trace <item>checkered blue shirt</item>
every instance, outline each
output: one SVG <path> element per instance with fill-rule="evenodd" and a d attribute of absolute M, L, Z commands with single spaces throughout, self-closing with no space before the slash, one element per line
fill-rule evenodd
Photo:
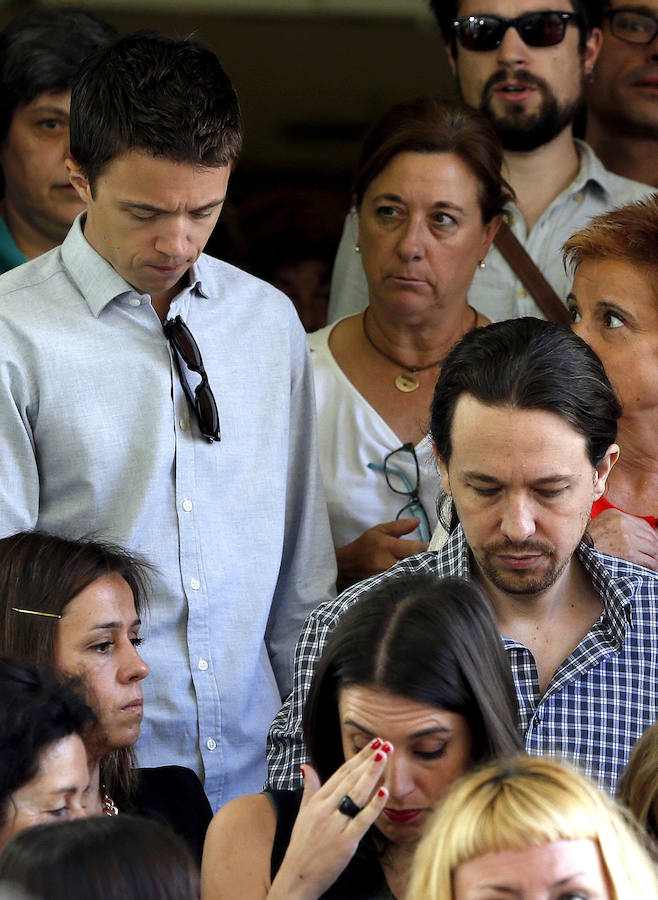
<path fill-rule="evenodd" d="M 657 720 L 658 694 L 658 574 L 626 561 L 600 553 L 581 543 L 576 552 L 602 602 L 602 614 L 571 654 L 557 669 L 542 697 L 534 657 L 524 645 L 503 636 L 517 690 L 520 713 L 520 726 L 528 753 L 572 760 L 602 788 L 612 792 L 628 761 L 631 749 L 646 728 Z M 309 615 L 296 647 L 293 690 L 272 724 L 268 738 L 269 787 L 283 789 L 300 785 L 300 766 L 306 759 L 301 728 L 302 710 L 314 670 L 329 635 L 344 612 L 356 602 L 365 591 L 398 574 L 428 573 L 440 576 L 456 575 L 470 578 L 469 547 L 459 526 L 439 553 L 428 551 L 401 561 L 392 568 L 344 591 L 337 599 L 321 604 Z"/>

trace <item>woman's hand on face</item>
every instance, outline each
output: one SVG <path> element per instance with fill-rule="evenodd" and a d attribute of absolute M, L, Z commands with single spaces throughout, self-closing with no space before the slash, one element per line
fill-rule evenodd
<path fill-rule="evenodd" d="M 338 586 L 340 590 L 375 574 L 385 571 L 400 560 L 428 549 L 428 544 L 421 541 L 405 539 L 402 536 L 415 530 L 419 523 L 419 518 L 403 518 L 389 522 L 379 524 L 367 530 L 356 540 L 336 550 L 338 569 Z"/>
<path fill-rule="evenodd" d="M 594 542 L 595 549 L 652 569 L 658 572 L 658 536 L 655 529 L 645 520 L 616 509 L 606 509 L 591 521 L 587 529 Z"/>
<path fill-rule="evenodd" d="M 383 810 L 388 797 L 388 790 L 381 785 L 388 757 L 393 750 L 391 745 L 377 738 L 339 768 L 325 784 L 321 785 L 317 774 L 311 766 L 305 764 L 303 771 L 305 778 L 303 797 L 286 854 L 268 895 L 268 900 L 316 900 L 331 886 L 345 868 L 354 854 L 361 839 Z M 346 795 L 362 810 L 353 818 L 339 810 L 340 802 Z"/>

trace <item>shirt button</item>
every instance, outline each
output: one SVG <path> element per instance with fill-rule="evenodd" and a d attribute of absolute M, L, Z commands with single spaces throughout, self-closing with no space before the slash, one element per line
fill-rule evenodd
<path fill-rule="evenodd" d="M 190 586 L 194 591 L 199 590 L 200 586 L 200 582 L 197 578 L 192 578 L 190 581 Z"/>
<path fill-rule="evenodd" d="M 179 421 L 179 425 L 181 430 L 184 431 L 187 429 L 187 422 L 185 419 L 181 418 Z"/>
<path fill-rule="evenodd" d="M 141 305 L 141 301 L 140 298 L 136 297 L 131 297 L 129 300 L 129 304 L 134 307 L 137 307 Z"/>
<path fill-rule="evenodd" d="M 213 751 L 216 749 L 217 745 L 215 740 L 211 738 L 209 738 L 206 743 L 208 750 Z"/>
<path fill-rule="evenodd" d="M 520 287 L 516 290 L 517 297 L 521 298 L 522 299 L 526 297 L 527 293 L 525 289 Z"/>
<path fill-rule="evenodd" d="M 185 499 L 182 503 L 182 507 L 185 512 L 191 512 L 193 505 L 192 501 L 188 499 Z"/>
<path fill-rule="evenodd" d="M 203 658 L 201 658 L 198 663 L 198 666 L 199 670 L 203 671 L 207 671 L 209 665 L 207 660 Z"/>

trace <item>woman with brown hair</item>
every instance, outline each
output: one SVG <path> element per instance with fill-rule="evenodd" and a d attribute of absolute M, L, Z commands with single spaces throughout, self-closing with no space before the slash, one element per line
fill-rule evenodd
<path fill-rule="evenodd" d="M 177 765 L 137 770 L 134 746 L 139 736 L 144 711 L 141 683 L 150 669 L 139 653 L 141 620 L 145 612 L 148 565 L 117 546 L 88 540 L 69 540 L 36 532 L 23 532 L 0 540 L 0 653 L 19 661 L 54 668 L 61 673 L 81 678 L 89 704 L 97 717 L 97 725 L 86 737 L 90 787 L 87 808 L 89 814 L 116 815 L 118 811 L 134 811 L 165 820 L 186 838 L 194 854 L 200 860 L 206 828 L 211 816 L 211 809 L 195 774 Z"/>
<path fill-rule="evenodd" d="M 397 560 L 425 549 L 437 520 L 438 475 L 426 429 L 430 401 L 443 358 L 466 331 L 489 322 L 467 303 L 467 292 L 477 266 L 481 266 L 500 223 L 501 211 L 513 193 L 501 174 L 502 150 L 490 122 L 479 112 L 460 103 L 428 97 L 396 105 L 375 123 L 365 138 L 352 191 L 358 214 L 358 242 L 354 249 L 361 257 L 369 288 L 369 307 L 309 336 L 315 377 L 321 464 L 339 570 L 338 584 L 341 588 L 391 566 Z"/>

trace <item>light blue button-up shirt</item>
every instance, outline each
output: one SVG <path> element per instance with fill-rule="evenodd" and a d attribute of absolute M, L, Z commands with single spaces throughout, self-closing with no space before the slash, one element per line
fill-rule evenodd
<path fill-rule="evenodd" d="M 182 764 L 200 772 L 214 808 L 238 795 L 260 789 L 265 776 L 265 739 L 270 722 L 290 687 L 292 650 L 307 613 L 333 592 L 335 561 L 317 460 L 313 383 L 306 338 L 291 303 L 275 289 L 225 263 L 203 255 L 190 270 L 190 284 L 171 304 L 169 316 L 181 315 L 196 338 L 219 409 L 222 441 L 211 444 L 203 438 L 185 397 L 162 326 L 148 296 L 137 293 L 86 241 L 78 218 L 62 246 L 0 278 L 0 532 L 5 535 L 34 527 L 69 536 L 93 535 L 115 541 L 141 553 L 156 566 L 143 652 L 152 672 L 144 683 L 146 715 L 138 748 L 140 765 Z"/>

